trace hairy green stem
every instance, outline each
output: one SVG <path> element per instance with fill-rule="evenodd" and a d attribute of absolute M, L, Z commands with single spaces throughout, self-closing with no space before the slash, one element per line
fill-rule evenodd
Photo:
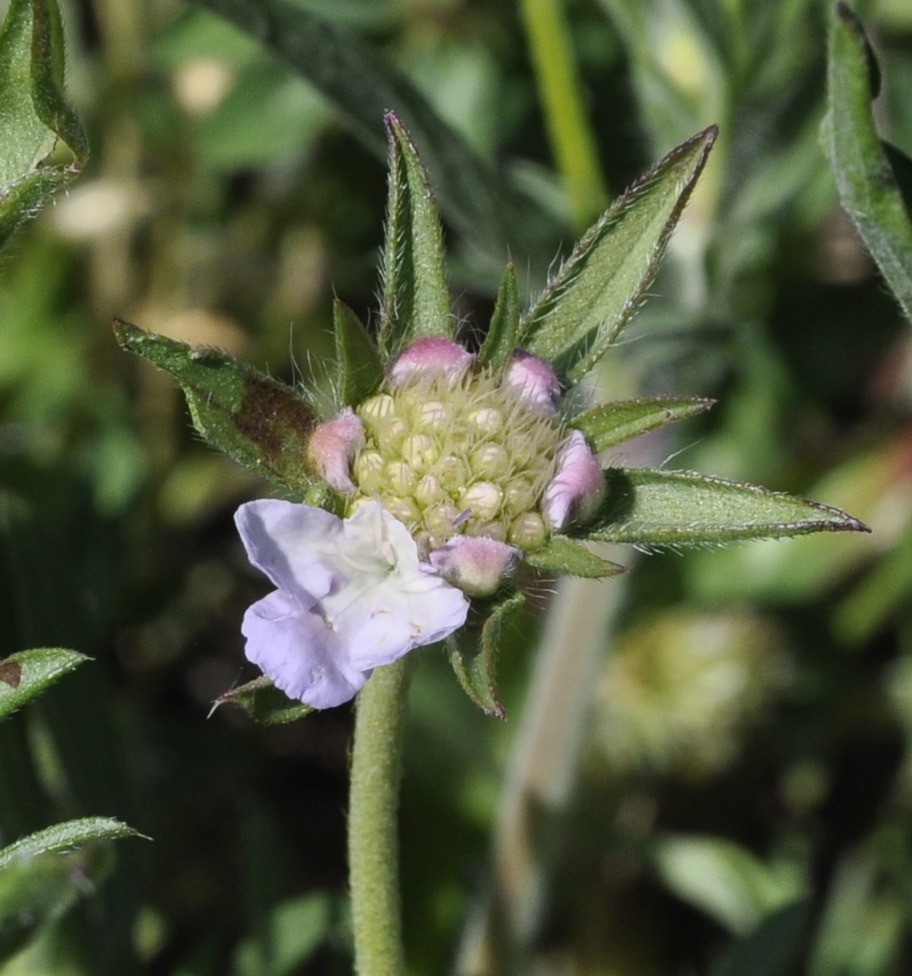
<path fill-rule="evenodd" d="M 357 697 L 348 824 L 349 872 L 355 951 L 355 970 L 358 976 L 405 976 L 406 971 L 402 941 L 399 885 L 397 816 L 401 773 L 401 756 L 408 674 L 407 660 L 403 659 L 375 671 Z"/>
<path fill-rule="evenodd" d="M 521 7 L 550 142 L 567 197 L 572 221 L 577 230 L 583 230 L 604 207 L 607 200 L 593 134 L 584 110 L 581 86 L 577 72 L 569 31 L 562 7 L 562 0 L 522 0 Z"/>

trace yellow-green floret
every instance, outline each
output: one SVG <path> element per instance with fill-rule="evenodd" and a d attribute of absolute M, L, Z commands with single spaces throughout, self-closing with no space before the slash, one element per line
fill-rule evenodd
<path fill-rule="evenodd" d="M 386 509 L 407 526 L 424 552 L 436 549 L 456 534 L 489 537 L 528 551 L 540 547 L 550 534 L 540 510 L 543 491 L 554 475 L 556 455 L 564 435 L 558 418 L 536 413 L 516 390 L 502 385 L 500 375 L 484 369 L 455 377 L 443 373 L 421 377 L 399 389 L 389 389 L 368 399 L 355 410 L 364 424 L 366 443 L 354 461 L 352 477 L 358 491 L 350 498 L 349 515 L 366 499 L 379 497 Z"/>

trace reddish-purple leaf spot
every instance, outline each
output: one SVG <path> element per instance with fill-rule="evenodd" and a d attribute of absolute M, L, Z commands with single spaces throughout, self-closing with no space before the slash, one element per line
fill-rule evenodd
<path fill-rule="evenodd" d="M 0 663 L 0 680 L 13 688 L 18 688 L 21 682 L 22 672 L 22 668 L 20 663 L 15 661 L 7 661 Z"/>

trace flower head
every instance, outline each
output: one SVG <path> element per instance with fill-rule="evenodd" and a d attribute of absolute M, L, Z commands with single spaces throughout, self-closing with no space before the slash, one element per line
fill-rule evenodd
<path fill-rule="evenodd" d="M 352 698 L 376 666 L 392 663 L 410 650 L 442 639 L 463 624 L 469 607 L 464 594 L 419 561 L 417 545 L 405 527 L 376 502 L 365 504 L 349 519 L 341 519 L 319 508 L 278 500 L 259 500 L 240 506 L 235 521 L 251 563 L 267 575 L 278 589 L 247 609 L 242 626 L 248 659 L 259 666 L 285 694 L 318 708 L 329 708 Z"/>

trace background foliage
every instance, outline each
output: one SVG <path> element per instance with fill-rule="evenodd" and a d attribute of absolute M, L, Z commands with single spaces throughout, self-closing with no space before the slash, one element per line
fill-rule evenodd
<path fill-rule="evenodd" d="M 0 264 L 0 653 L 68 646 L 94 658 L 0 725 L 0 846 L 58 821 L 111 816 L 154 839 L 96 846 L 68 865 L 76 892 L 1 970 L 5 973 L 287 976 L 349 971 L 343 839 L 350 713 L 345 708 L 267 729 L 227 706 L 206 717 L 216 696 L 255 675 L 242 659 L 239 618 L 263 587 L 246 566 L 230 520 L 235 506 L 266 486 L 196 440 L 172 379 L 118 350 L 109 325 L 116 315 L 182 341 L 220 347 L 331 396 L 332 300 L 336 294 L 366 319 L 373 313 L 385 191 L 382 108 L 402 110 L 437 186 L 453 259 L 450 282 L 467 337 L 489 317 L 499 273 L 509 252 L 526 301 L 586 222 L 665 152 L 713 122 L 722 134 L 648 299 L 597 380 L 610 395 L 715 396 L 715 410 L 624 449 L 623 464 L 662 463 L 760 482 L 844 508 L 873 526 L 874 536 L 824 537 L 636 559 L 626 579 L 591 584 L 588 624 L 602 649 L 585 703 L 560 684 L 533 737 L 522 714 L 550 592 L 544 586 L 505 663 L 506 725 L 482 717 L 460 693 L 442 657 L 425 651 L 415 679 L 402 820 L 408 953 L 416 973 L 481 973 L 485 946 L 500 973 L 901 975 L 912 968 L 912 764 L 912 439 L 912 347 L 908 324 L 840 207 L 819 132 L 826 107 L 827 6 L 810 0 L 582 0 L 565 4 L 566 31 L 537 32 L 539 6 L 470 0 L 61 2 L 68 48 L 68 92 L 87 129 L 92 156 L 79 181 L 15 235 Z M 882 137 L 912 153 L 912 9 L 898 0 L 857 6 L 879 56 L 884 84 L 874 115 Z M 574 171 L 558 112 L 579 87 L 583 129 L 596 167 Z M 539 880 L 518 893 L 490 889 L 492 863 Z M 525 850 L 511 850 L 517 789 L 538 800 L 524 809 Z M 566 741 L 567 711 L 581 717 L 574 749 L 548 756 L 533 743 Z M 538 93 L 551 65 L 569 67 L 556 103 Z"/>

